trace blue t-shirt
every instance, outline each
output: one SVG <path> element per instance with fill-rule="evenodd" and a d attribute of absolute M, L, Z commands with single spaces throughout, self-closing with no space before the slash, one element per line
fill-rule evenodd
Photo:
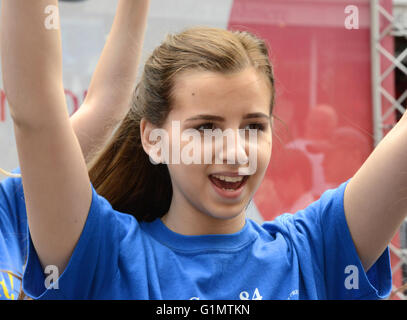
<path fill-rule="evenodd" d="M 249 299 L 379 299 L 387 297 L 391 290 L 391 274 L 389 248 L 387 248 L 373 266 L 365 273 L 358 256 L 345 219 L 343 203 L 344 190 L 349 180 L 343 183 L 336 189 L 327 190 L 320 199 L 295 214 L 287 213 L 260 225 L 247 218 L 245 225 L 239 232 L 233 234 L 186 236 L 170 231 L 159 218 L 150 223 L 137 221 L 133 216 L 115 211 L 106 199 L 98 195 L 92 186 L 92 202 L 83 231 L 64 272 L 56 279 L 54 271 L 45 275 L 30 237 L 21 232 L 24 228 L 29 236 L 22 193 L 12 191 L 21 183 L 21 179 L 10 178 L 3 181 L 0 202 L 6 201 L 7 206 L 2 208 L 0 214 L 0 251 L 2 256 L 6 252 L 5 258 L 1 258 L 2 267 L 22 272 L 25 254 L 28 253 L 27 266 L 24 271 L 23 288 L 25 293 L 36 299 L 223 299 L 228 300 Z M 50 274 L 54 277 L 56 289 L 44 286 Z"/>
<path fill-rule="evenodd" d="M 9 178 L 0 183 L 0 300 L 16 300 L 21 289 L 21 279 L 23 276 L 23 267 L 27 259 L 28 233 L 26 210 L 21 179 L 11 179 Z"/>

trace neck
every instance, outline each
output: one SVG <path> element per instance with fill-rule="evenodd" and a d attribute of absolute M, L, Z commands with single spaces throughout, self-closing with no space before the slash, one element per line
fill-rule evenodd
<path fill-rule="evenodd" d="M 214 216 L 207 212 L 203 212 L 195 207 L 184 199 L 182 200 L 174 194 L 169 210 L 161 219 L 164 224 L 172 231 L 184 235 L 196 235 L 219 234 L 229 234 L 238 232 L 245 226 L 245 210 L 235 216 L 227 218 L 219 218 Z"/>

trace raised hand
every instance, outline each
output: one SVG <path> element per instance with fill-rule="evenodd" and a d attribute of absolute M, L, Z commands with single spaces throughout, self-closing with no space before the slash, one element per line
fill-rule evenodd
<path fill-rule="evenodd" d="M 59 27 L 48 28 L 46 22 L 51 12 L 46 10 L 50 8 L 57 12 L 58 0 L 3 0 L 1 22 L 1 51 L 3 83 L 13 120 L 25 198 L 30 235 L 42 266 L 55 265 L 62 271 L 70 257 L 84 226 L 92 198 L 92 192 L 86 165 L 76 136 L 69 120 L 62 81 L 62 53 Z"/>

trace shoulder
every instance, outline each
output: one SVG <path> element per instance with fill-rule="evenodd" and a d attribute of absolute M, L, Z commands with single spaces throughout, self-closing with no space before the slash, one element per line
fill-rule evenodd
<path fill-rule="evenodd" d="M 82 234 L 83 238 L 90 237 L 95 240 L 97 234 L 99 236 L 101 245 L 104 243 L 118 248 L 125 247 L 138 237 L 141 233 L 141 229 L 139 221 L 132 215 L 128 213 L 119 211 L 113 208 L 110 202 L 98 193 L 91 183 L 92 193 L 92 200 L 87 219 Z"/>
<path fill-rule="evenodd" d="M 323 236 L 327 236 L 332 228 L 344 229 L 344 221 L 345 221 L 343 201 L 344 193 L 346 186 L 350 180 L 349 179 L 337 187 L 326 190 L 319 199 L 313 202 L 303 209 L 299 210 L 294 213 L 284 213 L 275 218 L 274 220 L 265 222 L 262 226 L 264 230 L 271 234 L 281 233 L 288 241 L 304 245 L 308 241 L 317 243 Z"/>

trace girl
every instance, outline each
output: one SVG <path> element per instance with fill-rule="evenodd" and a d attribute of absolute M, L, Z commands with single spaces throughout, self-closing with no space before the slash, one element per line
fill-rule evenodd
<path fill-rule="evenodd" d="M 84 157 L 88 163 L 97 151 L 101 148 L 116 126 L 128 111 L 130 104 L 140 58 L 149 4 L 149 0 L 138 1 L 126 0 L 119 0 L 116 15 L 107 41 L 95 71 L 85 100 L 81 107 L 70 119 L 72 126 L 80 145 Z M 26 244 L 27 238 L 27 220 L 24 202 L 22 207 L 17 204 L 23 197 L 21 179 L 10 179 L 0 184 L 0 273 L 0 295 L 0 299 L 16 299 L 20 288 L 23 269 L 27 256 Z M 6 174 L 12 176 L 18 176 L 18 174 Z"/>
<path fill-rule="evenodd" d="M 4 0 L 2 23 L 2 61 L 4 84 L 14 121 L 29 226 L 28 259 L 23 278 L 23 290 L 34 299 L 375 299 L 387 297 L 392 287 L 388 245 L 407 213 L 407 177 L 403 171 L 407 156 L 407 115 L 403 117 L 374 151 L 355 175 L 336 189 L 327 190 L 319 200 L 295 214 L 285 214 L 260 226 L 245 217 L 245 208 L 262 180 L 271 156 L 274 79 L 265 42 L 246 32 L 233 32 L 212 28 L 192 28 L 168 37 L 152 54 L 147 61 L 130 110 L 110 142 L 92 163 L 89 172 L 67 115 L 61 80 L 61 56 L 59 32 L 46 30 L 42 23 L 44 7 L 57 1 L 43 0 L 28 4 L 23 0 Z M 209 143 L 206 137 L 217 130 L 248 131 L 243 144 L 238 138 L 228 152 Z M 158 144 L 169 148 L 171 160 L 176 159 L 179 149 L 183 158 L 202 147 L 201 157 L 212 151 L 210 161 L 203 164 L 166 163 L 164 152 L 156 152 Z M 193 145 L 174 134 L 176 123 L 183 132 L 200 132 Z M 256 171 L 245 171 L 246 164 L 231 159 L 250 157 L 254 147 L 256 158 Z M 61 276 L 48 285 L 45 272 L 51 266 Z M 159 142 L 154 137 L 159 129 L 169 135 Z M 35 44 L 29 39 L 34 29 L 37 35 Z M 254 129 L 257 140 L 249 139 Z"/>

